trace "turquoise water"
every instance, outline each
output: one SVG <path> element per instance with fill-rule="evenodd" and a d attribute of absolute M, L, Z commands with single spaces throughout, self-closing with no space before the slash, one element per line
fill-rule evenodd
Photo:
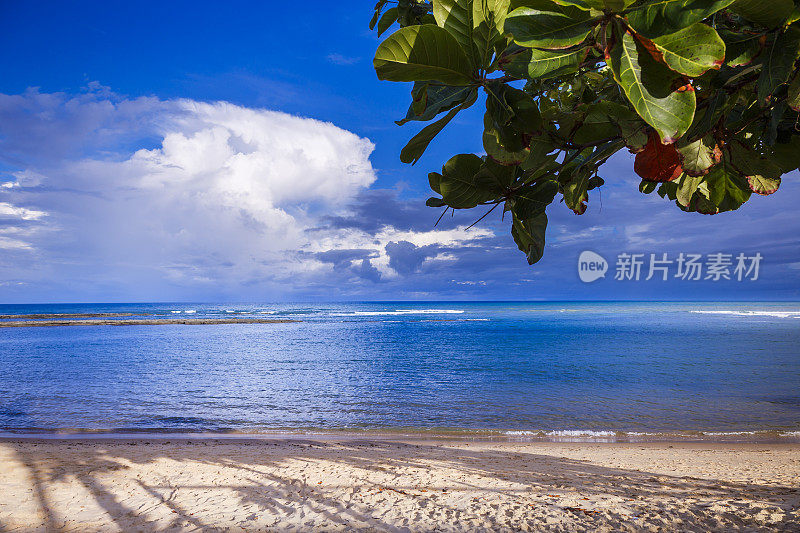
<path fill-rule="evenodd" d="M 769 431 L 791 436 L 800 431 L 800 304 L 574 303 L 439 303 L 281 304 L 113 304 L 0 306 L 0 314 L 112 312 L 164 317 L 245 317 L 290 318 L 299 322 L 275 324 L 117 326 L 0 328 L 0 430 L 20 432 L 50 430 L 265 432 L 284 430 L 490 430 L 515 435 L 588 433 L 732 432 Z"/>

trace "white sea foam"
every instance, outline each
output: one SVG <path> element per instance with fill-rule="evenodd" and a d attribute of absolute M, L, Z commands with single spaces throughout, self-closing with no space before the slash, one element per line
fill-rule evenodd
<path fill-rule="evenodd" d="M 536 436 L 559 437 L 588 437 L 592 438 L 597 437 L 611 437 L 616 435 L 616 432 L 611 431 L 579 430 L 564 430 L 542 431 L 518 430 L 513 430 L 504 432 L 506 435 L 513 436 Z"/>
<path fill-rule="evenodd" d="M 464 310 L 444 309 L 422 309 L 416 310 L 399 309 L 392 311 L 357 311 L 350 313 L 338 313 L 333 316 L 388 316 L 411 315 L 415 315 L 419 314 L 423 315 L 430 314 L 459 314 L 464 313 Z"/>
<path fill-rule="evenodd" d="M 185 310 L 184 313 L 189 314 L 195 314 L 196 312 L 196 310 L 192 309 L 188 310 Z"/>
<path fill-rule="evenodd" d="M 727 315 L 740 316 L 761 316 L 779 318 L 800 318 L 800 310 L 796 311 L 765 311 L 760 310 L 756 311 L 717 310 L 692 310 L 691 313 L 702 314 Z"/>
<path fill-rule="evenodd" d="M 171 313 L 174 314 L 179 314 L 182 312 L 179 310 L 172 310 Z"/>

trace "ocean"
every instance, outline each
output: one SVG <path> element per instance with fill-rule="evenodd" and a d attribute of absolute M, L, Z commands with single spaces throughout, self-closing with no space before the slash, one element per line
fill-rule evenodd
<path fill-rule="evenodd" d="M 551 438 L 583 437 L 628 439 L 676 435 L 691 438 L 736 438 L 752 435 L 794 440 L 800 439 L 800 303 L 635 303 L 385 302 L 379 303 L 283 304 L 77 304 L 0 306 L 0 314 L 130 313 L 149 317 L 172 318 L 267 317 L 295 322 L 264 324 L 105 326 L 0 328 L 0 433 L 79 432 L 217 434 L 348 432 L 372 432 Z"/>

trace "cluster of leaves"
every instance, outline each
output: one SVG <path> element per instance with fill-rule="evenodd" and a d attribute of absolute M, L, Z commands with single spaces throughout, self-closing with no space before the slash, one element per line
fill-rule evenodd
<path fill-rule="evenodd" d="M 375 54 L 374 65 L 379 79 L 414 83 L 409 113 L 397 124 L 432 120 L 401 151 L 401 161 L 415 164 L 435 136 L 459 113 L 485 93 L 483 144 L 486 155 L 458 154 L 444 164 L 441 173 L 429 173 L 430 186 L 439 196 L 428 199 L 428 206 L 461 209 L 501 205 L 512 216 L 512 236 L 532 265 L 542 257 L 547 219 L 544 209 L 560 194 L 564 203 L 578 215 L 586 210 L 590 191 L 604 183 L 598 173 L 603 162 L 624 147 L 636 154 L 633 168 L 642 179 L 639 190 L 671 199 L 684 211 L 713 214 L 736 209 L 754 193 L 764 195 L 776 192 L 782 175 L 800 166 L 800 77 L 797 66 L 800 47 L 800 0 L 396 0 L 379 0 L 371 25 L 381 34 L 397 23 L 401 27 L 382 41 Z"/>

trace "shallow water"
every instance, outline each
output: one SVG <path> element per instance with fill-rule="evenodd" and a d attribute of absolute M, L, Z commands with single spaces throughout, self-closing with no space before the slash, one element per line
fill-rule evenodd
<path fill-rule="evenodd" d="M 572 437 L 578 433 L 600 437 L 618 434 L 769 431 L 771 435 L 800 436 L 800 304 L 534 303 L 442 303 L 286 304 L 173 304 L 0 306 L 0 314 L 63 313 L 130 313 L 163 317 L 246 317 L 293 318 L 298 323 L 266 324 L 48 327 L 0 329 L 0 431 L 21 431 L 58 429 L 180 432 L 207 431 L 266 432 L 280 430 L 427 430 L 435 432 L 491 430 L 513 436 L 543 435 Z"/>

